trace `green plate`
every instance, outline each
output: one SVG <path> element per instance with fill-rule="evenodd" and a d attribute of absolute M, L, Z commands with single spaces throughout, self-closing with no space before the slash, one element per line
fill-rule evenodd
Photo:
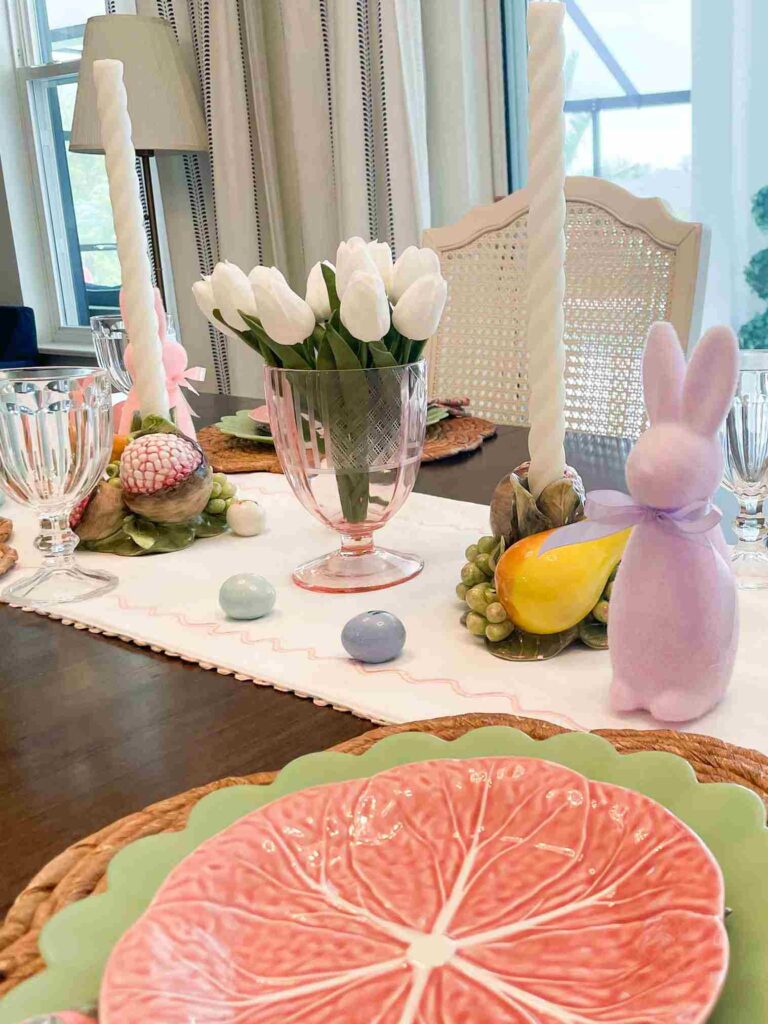
<path fill-rule="evenodd" d="M 17 987 L 0 1004 L 0 1024 L 15 1024 L 27 1017 L 95 1002 L 107 956 L 120 936 L 142 913 L 171 869 L 205 840 L 249 812 L 281 796 L 316 784 L 369 776 L 396 765 L 439 758 L 515 755 L 538 757 L 573 768 L 589 778 L 634 789 L 658 801 L 691 827 L 715 854 L 725 876 L 731 963 L 725 989 L 710 1024 L 755 1024 L 768 1020 L 768 919 L 768 835 L 763 804 L 751 790 L 730 784 L 699 784 L 686 761 L 661 751 L 619 755 L 608 742 L 594 735 L 571 733 L 536 742 L 521 732 L 501 726 L 475 730 L 450 743 L 425 734 L 409 733 L 385 738 L 360 757 L 331 752 L 310 755 L 291 762 L 270 786 L 237 786 L 212 793 L 199 802 L 182 832 L 153 836 L 136 841 L 117 854 L 108 867 L 108 891 L 69 905 L 43 928 L 39 945 L 48 969 Z"/>
<path fill-rule="evenodd" d="M 428 427 L 434 425 L 449 416 L 449 412 L 446 408 L 441 406 L 430 405 L 428 406 L 426 423 Z"/>
<path fill-rule="evenodd" d="M 274 441 L 271 435 L 259 433 L 259 425 L 250 418 L 250 410 L 240 410 L 235 414 L 222 417 L 215 425 L 222 433 L 248 441 L 273 445 Z M 449 416 L 449 411 L 441 407 L 429 406 L 427 416 L 427 427 L 432 426 Z"/>
<path fill-rule="evenodd" d="M 250 418 L 250 410 L 240 410 L 236 414 L 222 417 L 215 425 L 222 433 L 257 443 L 274 445 L 274 441 L 271 435 L 258 432 L 264 427 Z"/>

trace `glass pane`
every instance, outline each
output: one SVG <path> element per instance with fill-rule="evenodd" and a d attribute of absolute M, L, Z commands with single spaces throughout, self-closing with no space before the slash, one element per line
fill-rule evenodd
<path fill-rule="evenodd" d="M 618 2 L 614 0 L 576 0 L 575 4 L 590 23 L 637 90 L 642 93 L 689 90 L 691 86 L 691 0 L 636 0 L 632 2 Z M 616 95 L 615 89 L 610 92 L 592 92 L 591 96 Z M 587 98 L 587 93 L 583 92 L 568 98 Z"/>
<path fill-rule="evenodd" d="M 565 157 L 566 173 L 570 175 L 586 175 L 591 176 L 593 172 L 593 151 L 592 118 L 589 112 L 580 112 L 572 114 L 566 113 Z"/>
<path fill-rule="evenodd" d="M 565 73 L 566 99 L 570 100 L 623 95 L 623 90 L 590 44 L 571 18 L 567 16 L 565 23 L 566 58 Z"/>
<path fill-rule="evenodd" d="M 37 22 L 41 61 L 45 63 L 66 61 L 76 59 L 81 55 L 85 23 L 90 16 L 105 14 L 106 7 L 105 0 L 34 0 L 34 8 Z"/>
<path fill-rule="evenodd" d="M 104 160 L 102 155 L 68 153 L 68 143 L 76 92 L 76 80 L 59 78 L 38 83 L 45 97 L 38 114 L 41 126 L 47 114 L 51 145 L 55 158 L 44 167 L 56 256 L 64 310 L 64 322 L 69 326 L 87 326 L 91 316 L 118 312 L 120 276 Z"/>
<path fill-rule="evenodd" d="M 602 111 L 600 115 L 601 135 L 601 176 L 612 180 L 639 196 L 660 196 L 669 204 L 677 215 L 686 218 L 690 216 L 691 202 L 691 104 L 681 104 L 646 108 Z"/>

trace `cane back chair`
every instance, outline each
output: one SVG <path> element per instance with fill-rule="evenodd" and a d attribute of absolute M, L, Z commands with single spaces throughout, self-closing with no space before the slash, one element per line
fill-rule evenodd
<path fill-rule="evenodd" d="M 708 237 L 702 225 L 676 219 L 660 199 L 639 198 L 614 183 L 592 177 L 571 177 L 566 180 L 566 285 L 565 308 L 566 381 L 566 423 L 569 429 L 617 437 L 637 437 L 646 423 L 641 380 L 641 356 L 648 328 L 659 319 L 673 322 L 684 350 L 699 334 L 702 294 L 708 254 Z M 526 272 L 528 192 L 522 189 L 490 206 L 475 208 L 455 225 L 425 231 L 424 244 L 437 251 L 449 287 L 448 300 L 439 331 L 428 347 L 430 394 L 436 397 L 470 396 L 472 412 L 500 423 L 528 425 Z"/>

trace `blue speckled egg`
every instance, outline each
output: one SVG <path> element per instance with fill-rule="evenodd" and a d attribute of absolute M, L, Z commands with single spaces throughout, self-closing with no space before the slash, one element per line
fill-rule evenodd
<path fill-rule="evenodd" d="M 399 656 L 403 649 L 406 638 L 406 631 L 404 625 L 395 615 L 387 611 L 376 610 L 363 613 L 349 620 L 343 628 L 341 640 L 346 651 L 353 659 L 363 662 L 376 664 L 389 661 Z"/>
<path fill-rule="evenodd" d="M 276 592 L 272 584 L 263 577 L 250 573 L 241 573 L 228 578 L 222 585 L 219 592 L 219 603 L 226 615 L 233 619 L 249 620 L 263 617 L 273 610 L 276 598 Z"/>

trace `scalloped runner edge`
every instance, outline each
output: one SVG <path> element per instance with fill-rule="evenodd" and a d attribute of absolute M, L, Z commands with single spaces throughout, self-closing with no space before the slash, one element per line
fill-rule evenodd
<path fill-rule="evenodd" d="M 409 685 L 423 685 L 427 684 L 448 686 L 456 695 L 470 701 L 493 698 L 506 700 L 510 706 L 510 713 L 524 717 L 543 718 L 563 727 L 578 732 L 590 732 L 587 728 L 565 714 L 549 709 L 524 708 L 515 694 L 504 691 L 473 692 L 466 690 L 458 680 L 446 677 L 418 678 L 400 669 L 392 667 L 374 667 L 332 655 L 319 655 L 314 647 L 285 648 L 278 637 L 249 638 L 247 629 L 222 629 L 218 623 L 190 621 L 184 613 L 151 606 L 133 605 L 122 597 L 114 596 L 120 610 L 141 612 L 153 617 L 172 617 L 184 628 L 208 630 L 209 635 L 237 636 L 241 643 L 251 646 L 262 643 L 269 643 L 274 653 L 297 654 L 303 653 L 311 661 L 345 662 L 362 675 L 394 673 Z M 221 675 L 232 676 L 239 681 L 250 682 L 310 700 L 318 707 L 328 707 L 380 725 L 396 724 L 391 720 L 379 718 L 343 705 L 314 696 L 310 693 L 270 678 L 241 673 L 210 662 L 187 656 L 178 651 L 135 638 L 129 635 L 91 625 L 58 613 L 28 606 L 9 604 L 13 608 L 38 615 L 95 635 L 101 635 L 185 661 Z"/>

